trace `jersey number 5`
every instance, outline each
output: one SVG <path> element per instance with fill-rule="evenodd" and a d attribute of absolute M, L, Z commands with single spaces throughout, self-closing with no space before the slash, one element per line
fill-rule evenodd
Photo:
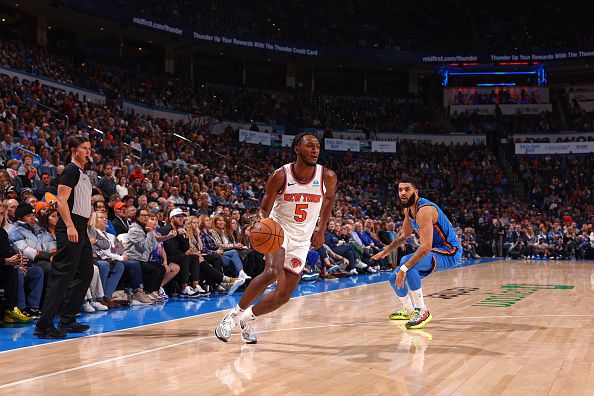
<path fill-rule="evenodd" d="M 306 208 L 307 209 L 308 208 L 308 204 L 296 204 L 295 209 L 295 214 L 294 219 L 298 222 L 300 223 L 306 220 L 307 216 Z"/>

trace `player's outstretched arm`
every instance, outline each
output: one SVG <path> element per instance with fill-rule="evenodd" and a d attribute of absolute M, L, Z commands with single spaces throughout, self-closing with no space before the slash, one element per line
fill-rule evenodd
<path fill-rule="evenodd" d="M 337 179 L 335 172 L 324 167 L 324 180 L 325 192 L 320 213 L 318 230 L 314 234 L 312 238 L 311 247 L 313 249 L 318 249 L 324 242 L 324 235 L 329 217 L 334 206 L 334 202 Z"/>
<path fill-rule="evenodd" d="M 410 236 L 413 230 L 413 228 L 407 213 L 405 210 L 405 218 L 402 226 L 395 238 L 391 243 L 385 246 L 383 250 L 373 256 L 372 255 L 372 259 L 379 260 L 387 256 L 392 251 L 402 245 Z"/>
<path fill-rule="evenodd" d="M 274 173 L 270 175 L 267 181 L 265 190 L 265 194 L 261 201 L 260 206 L 258 213 L 257 220 L 264 218 L 268 218 L 272 209 L 275 199 L 279 192 L 283 189 L 285 181 L 285 172 L 281 169 L 277 169 Z"/>

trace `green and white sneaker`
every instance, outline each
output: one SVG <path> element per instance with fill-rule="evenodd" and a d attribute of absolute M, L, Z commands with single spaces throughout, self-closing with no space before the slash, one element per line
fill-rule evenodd
<path fill-rule="evenodd" d="M 406 323 L 405 326 L 408 329 L 421 329 L 426 325 L 432 320 L 432 316 L 428 310 L 418 310 L 415 316 Z"/>
<path fill-rule="evenodd" d="M 412 311 L 407 310 L 406 308 L 402 308 L 402 309 L 389 315 L 389 319 L 392 320 L 411 320 L 415 315 L 417 313 L 418 309 L 416 309 Z"/>

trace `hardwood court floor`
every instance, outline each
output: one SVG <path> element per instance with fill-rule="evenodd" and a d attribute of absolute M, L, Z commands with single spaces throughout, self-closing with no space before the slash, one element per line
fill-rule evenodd
<path fill-rule="evenodd" d="M 396 306 L 393 293 L 386 282 L 293 299 L 279 311 L 257 321 L 259 344 L 244 346 L 238 334 L 227 345 L 214 338 L 213 329 L 222 317 L 221 312 L 64 342 L 0 353 L 0 394 L 94 395 L 175 394 L 225 395 L 234 394 L 263 395 L 495 395 L 594 394 L 594 262 L 536 262 L 500 261 L 436 273 L 424 281 L 425 295 L 444 291 L 439 297 L 425 297 L 435 319 L 423 330 L 403 330 L 403 323 L 388 320 L 387 316 Z M 563 288 L 543 285 L 564 285 L 576 288 Z"/>

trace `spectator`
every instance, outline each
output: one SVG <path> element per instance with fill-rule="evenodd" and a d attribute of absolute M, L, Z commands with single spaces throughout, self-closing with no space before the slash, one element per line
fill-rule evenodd
<path fill-rule="evenodd" d="M 116 184 L 113 179 L 112 172 L 113 174 L 113 167 L 112 163 L 107 163 L 103 168 L 103 175 L 99 181 L 97 186 L 101 191 L 105 199 L 109 199 L 112 195 L 116 194 Z"/>
<path fill-rule="evenodd" d="M 206 220 L 204 223 L 204 228 L 211 236 L 217 249 L 218 250 L 223 250 L 222 257 L 226 267 L 232 265 L 234 269 L 234 276 L 246 279 L 250 279 L 252 278 L 243 271 L 243 264 L 239 255 L 238 250 L 243 248 L 242 243 L 232 243 L 226 231 L 226 219 L 221 215 L 216 215 L 213 220 Z M 214 227 L 210 227 L 214 222 Z"/>
<path fill-rule="evenodd" d="M 130 280 L 133 292 L 131 305 L 141 305 L 152 304 L 152 300 L 144 293 L 142 274 L 142 269 L 138 261 L 130 260 L 127 254 L 120 255 L 116 253 L 116 240 L 115 236 L 107 231 L 107 223 L 106 214 L 97 211 L 95 215 L 95 221 L 91 223 L 98 237 L 104 238 L 109 241 L 109 249 L 97 250 L 97 254 L 102 260 L 110 262 L 121 263 L 124 268 L 124 272 Z M 112 301 L 112 295 L 106 295 L 102 303 L 109 308 L 117 308 L 119 304 Z"/>
<path fill-rule="evenodd" d="M 18 273 L 18 291 L 17 306 L 22 313 L 31 318 L 38 319 L 41 313 L 39 310 L 44 281 L 44 272 L 43 267 L 51 265 L 48 260 L 51 258 L 43 252 L 41 242 L 37 236 L 38 232 L 36 224 L 35 210 L 31 205 L 24 203 L 18 206 L 15 213 L 15 217 L 17 221 L 12 228 L 8 236 L 14 250 L 18 251 L 23 256 L 27 258 L 21 261 L 31 261 L 33 265 L 23 265 Z"/>
<path fill-rule="evenodd" d="M 112 224 L 116 232 L 115 236 L 122 234 L 128 233 L 130 225 L 128 214 L 128 208 L 124 202 L 117 202 L 114 206 L 114 211 L 115 215 L 112 220 Z"/>
<path fill-rule="evenodd" d="M 118 184 L 115 186 L 116 192 L 119 196 L 121 199 L 129 194 L 127 183 L 125 176 L 121 176 L 119 179 Z"/>
<path fill-rule="evenodd" d="M 157 224 L 149 220 L 149 212 L 145 210 L 141 210 L 137 212 L 135 221 L 131 225 L 128 234 L 128 240 L 124 250 L 129 260 L 134 260 L 139 262 L 141 266 L 144 288 L 144 292 L 150 296 L 151 293 L 158 293 L 161 283 L 164 278 L 167 271 L 160 263 L 151 262 L 150 259 L 153 252 L 158 246 L 155 228 Z M 140 297 L 138 301 L 141 301 L 142 297 Z"/>
<path fill-rule="evenodd" d="M 57 195 L 56 187 L 51 185 L 51 178 L 49 173 L 41 173 L 40 181 L 36 183 L 35 190 L 35 195 L 38 199 L 42 199 L 47 192 L 53 195 Z"/>
<path fill-rule="evenodd" d="M 20 254 L 11 254 L 11 249 L 8 235 L 5 229 L 6 223 L 6 209 L 0 205 L 0 287 L 4 288 L 6 300 L 3 311 L 3 321 L 8 324 L 13 323 L 30 323 L 33 319 L 22 312 L 17 305 L 20 291 L 19 279 L 26 270 L 26 257 Z"/>
<path fill-rule="evenodd" d="M 216 245 L 213 239 L 208 232 L 206 223 L 211 224 L 212 221 L 209 216 L 201 215 L 197 220 L 191 219 L 190 225 L 191 225 L 193 232 L 190 237 L 192 245 L 197 247 L 202 253 L 201 257 L 204 257 L 204 262 L 210 265 L 216 271 L 208 271 L 207 274 L 211 282 L 214 281 L 216 286 L 216 290 L 220 292 L 225 292 L 229 295 L 231 295 L 246 282 L 246 278 L 237 278 L 226 275 L 223 271 L 224 262 L 222 257 L 223 249 L 216 249 Z"/>
<path fill-rule="evenodd" d="M 111 242 L 108 237 L 98 230 L 105 230 L 107 218 L 105 214 L 101 212 L 93 212 L 90 219 L 88 230 L 89 239 L 93 248 L 94 264 L 99 269 L 100 284 L 102 288 L 101 293 L 95 293 L 94 300 L 97 304 L 91 302 L 91 306 L 97 310 L 103 310 L 100 305 L 110 308 L 115 308 L 120 305 L 110 301 L 121 278 L 124 271 L 124 264 L 120 261 L 103 259 L 100 252 L 111 249 Z"/>
<path fill-rule="evenodd" d="M 330 220 L 327 226 L 325 233 L 325 244 L 331 249 L 333 253 L 345 257 L 348 263 L 344 270 L 348 271 L 352 274 L 357 274 L 357 271 L 355 267 L 356 260 L 355 255 L 355 249 L 350 244 L 346 244 L 344 240 L 339 239 L 335 232 L 335 221 Z"/>
<path fill-rule="evenodd" d="M 41 243 L 41 251 L 48 257 L 49 261 L 53 261 L 53 257 L 57 252 L 56 227 L 59 217 L 57 210 L 51 207 L 39 210 L 36 209 L 38 224 L 39 226 L 38 237 Z M 51 265 L 47 265 L 43 268 L 46 275 L 49 275 L 49 271 L 51 270 Z M 38 206 L 43 207 L 43 204 Z"/>
<path fill-rule="evenodd" d="M 15 199 L 8 199 L 4 200 L 4 206 L 6 210 L 6 214 L 7 218 L 6 223 L 6 227 L 9 229 L 12 224 L 16 221 L 15 216 L 15 212 L 19 204 L 17 200 Z M 11 191 L 9 190 L 12 188 L 14 191 L 14 187 L 12 187 L 7 190 Z M 6 192 L 5 190 L 5 194 L 6 196 Z"/>
<path fill-rule="evenodd" d="M 165 234 L 174 231 L 176 235 L 172 238 L 164 242 L 164 248 L 166 253 L 170 260 L 176 263 L 180 266 L 180 271 L 177 278 L 181 290 L 180 297 L 197 297 L 205 292 L 199 285 L 200 264 L 198 255 L 191 250 L 189 239 L 184 228 L 185 214 L 179 207 L 170 212 L 169 217 L 169 224 L 162 228 L 161 233 Z"/>

